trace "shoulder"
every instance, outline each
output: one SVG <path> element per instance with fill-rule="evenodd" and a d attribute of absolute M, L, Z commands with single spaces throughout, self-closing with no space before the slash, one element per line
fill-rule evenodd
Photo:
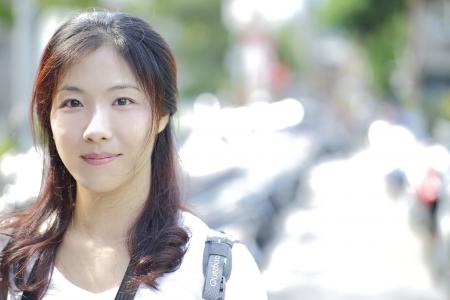
<path fill-rule="evenodd" d="M 262 277 L 257 265 L 252 255 L 246 246 L 243 243 L 235 242 L 232 248 L 232 264 L 231 275 L 227 283 L 226 295 L 225 300 L 247 299 L 266 300 L 267 298 Z M 200 274 L 201 280 L 201 288 L 203 288 L 203 253 L 206 241 L 209 236 L 221 236 L 223 234 L 210 228 L 199 218 L 188 212 L 181 213 L 181 224 L 184 226 L 191 236 L 184 263 L 186 263 L 196 270 L 195 274 Z M 233 239 L 233 237 L 228 238 Z"/>
<path fill-rule="evenodd" d="M 206 233 L 210 230 L 207 224 L 205 223 L 199 218 L 191 213 L 186 211 L 182 211 L 180 214 L 180 224 L 191 232 L 193 230 L 197 233 Z"/>
<path fill-rule="evenodd" d="M 188 212 L 183 211 L 180 215 L 180 224 L 187 232 L 189 236 L 189 240 L 187 246 L 185 255 L 180 269 L 190 269 L 191 274 L 198 274 L 200 277 L 203 276 L 202 266 L 203 252 L 206 240 L 211 231 L 207 224 L 203 222 L 200 218 Z"/>
<path fill-rule="evenodd" d="M 231 275 L 227 283 L 226 295 L 225 299 L 228 300 L 247 299 L 264 300 L 268 300 L 262 275 L 252 255 L 246 246 L 240 242 L 233 245 L 232 254 L 232 268 Z"/>
<path fill-rule="evenodd" d="M 203 280 L 202 260 L 204 244 L 207 236 L 209 228 L 202 220 L 190 213 L 186 212 L 181 212 L 179 216 L 179 225 L 186 230 L 189 236 L 189 240 L 186 246 L 186 252 L 178 269 L 172 273 L 168 273 L 158 279 L 159 286 L 157 291 L 150 288 L 140 289 L 135 299 L 140 299 L 140 295 L 152 296 L 156 299 L 164 298 L 165 299 L 176 299 L 180 298 L 187 299 L 200 299 L 202 290 Z M 146 298 L 142 296 L 142 299 Z"/>
<path fill-rule="evenodd" d="M 180 221 L 181 225 L 185 228 L 188 233 L 190 238 L 188 244 L 187 255 L 195 255 L 199 257 L 197 258 L 203 259 L 203 254 L 208 237 L 225 237 L 231 240 L 237 240 L 232 237 L 224 234 L 218 231 L 211 229 L 206 223 L 196 216 L 191 213 L 187 212 L 182 212 L 180 217 Z M 237 250 L 235 250 L 231 253 L 241 256 L 243 250 L 247 248 L 238 242 L 233 245 L 233 249 L 236 245 Z"/>

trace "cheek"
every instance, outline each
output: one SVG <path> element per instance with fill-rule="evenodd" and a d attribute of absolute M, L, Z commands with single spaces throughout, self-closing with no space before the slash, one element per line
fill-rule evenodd
<path fill-rule="evenodd" d="M 151 124 L 151 119 L 145 114 L 135 114 L 133 120 L 128 122 L 116 123 L 117 124 L 123 124 L 118 126 L 117 130 L 121 132 L 120 136 L 122 141 L 124 145 L 132 155 L 133 159 L 139 164 L 146 160 L 148 160 L 152 151 L 154 142 L 154 135 L 150 136 Z"/>
<path fill-rule="evenodd" d="M 149 140 L 149 136 L 151 128 L 151 120 L 146 113 L 141 113 L 139 114 L 133 114 L 133 118 L 128 118 L 128 120 L 115 123 L 120 127 L 116 129 L 121 131 L 121 136 L 125 138 L 130 144 L 135 145 L 141 147 L 146 145 Z"/>
<path fill-rule="evenodd" d="M 58 151 L 61 157 L 64 157 L 66 152 L 70 150 L 74 150 L 77 148 L 73 146 L 79 139 L 79 135 L 80 121 L 79 119 L 78 121 L 64 118 L 58 118 L 58 115 L 52 118 L 50 123 L 54 141 Z"/>

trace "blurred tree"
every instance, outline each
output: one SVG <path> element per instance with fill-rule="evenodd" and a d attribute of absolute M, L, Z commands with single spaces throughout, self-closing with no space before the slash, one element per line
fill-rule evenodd
<path fill-rule="evenodd" d="M 230 42 L 229 35 L 222 21 L 222 17 L 221 13 L 222 5 L 222 1 L 200 0 L 181 1 L 177 0 L 153 0 L 154 13 L 172 20 L 178 24 L 178 33 L 177 40 L 173 45 L 173 49 L 177 58 L 181 71 L 180 84 L 181 92 L 186 96 L 194 96 L 205 91 L 210 92 L 215 92 L 220 89 L 229 87 L 229 82 L 224 61 Z"/>
<path fill-rule="evenodd" d="M 12 149 L 14 148 L 14 144 L 12 139 L 7 137 L 5 138 L 0 139 L 0 158 L 6 153 Z"/>
<path fill-rule="evenodd" d="M 13 17 L 12 14 L 11 0 L 0 0 L 0 25 L 1 23 L 9 25 L 12 24 Z"/>
<path fill-rule="evenodd" d="M 284 26 L 278 30 L 275 36 L 275 40 L 277 53 L 281 62 L 285 64 L 292 70 L 294 74 L 299 74 L 302 67 L 301 63 L 302 63 L 300 56 L 301 52 L 299 53 L 298 49 L 299 45 L 299 41 L 295 38 L 297 35 L 295 26 L 290 23 Z"/>
<path fill-rule="evenodd" d="M 40 7 L 42 8 L 46 8 L 54 6 L 61 6 L 72 7 L 81 8 L 94 7 L 98 7 L 100 6 L 102 1 L 96 0 L 35 0 Z"/>
<path fill-rule="evenodd" d="M 362 45 L 366 49 L 373 72 L 374 79 L 380 91 L 384 95 L 389 95 L 391 91 L 390 84 L 390 80 L 391 74 L 396 64 L 396 60 L 397 56 L 405 44 L 406 38 L 406 0 L 328 0 L 326 5 L 319 11 L 319 18 L 325 26 L 337 27 L 346 31 Z"/>

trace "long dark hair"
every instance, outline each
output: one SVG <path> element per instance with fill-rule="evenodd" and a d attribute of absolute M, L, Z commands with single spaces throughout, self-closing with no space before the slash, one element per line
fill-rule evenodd
<path fill-rule="evenodd" d="M 176 64 L 173 56 L 165 40 L 144 21 L 128 14 L 98 11 L 79 14 L 66 22 L 57 30 L 48 43 L 42 55 L 33 90 L 31 109 L 31 122 L 39 144 L 44 149 L 44 172 L 41 190 L 36 200 L 32 206 L 3 217 L 0 230 L 13 229 L 14 233 L 8 245 L 3 251 L 0 269 L 3 287 L 10 288 L 14 286 L 23 291 L 33 291 L 38 298 L 42 298 L 49 284 L 54 264 L 55 255 L 73 215 L 76 190 L 76 182 L 62 162 L 57 152 L 50 125 L 50 113 L 53 97 L 59 81 L 69 66 L 89 53 L 104 45 L 112 46 L 127 62 L 150 99 L 152 119 L 157 120 L 167 114 L 171 115 L 176 112 L 177 106 Z M 150 193 L 142 212 L 129 231 L 128 249 L 132 260 L 136 263 L 134 283 L 143 283 L 157 289 L 157 279 L 165 273 L 173 272 L 180 266 L 189 237 L 186 231 L 179 225 L 179 213 L 181 209 L 180 195 L 176 172 L 176 162 L 171 120 L 168 124 L 156 137 L 151 159 L 151 172 Z"/>

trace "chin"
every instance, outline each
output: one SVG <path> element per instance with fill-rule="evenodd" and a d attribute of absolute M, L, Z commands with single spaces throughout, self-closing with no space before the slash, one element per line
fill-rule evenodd
<path fill-rule="evenodd" d="M 108 193 L 112 192 L 116 190 L 121 186 L 119 182 L 114 182 L 110 180 L 103 180 L 100 178 L 94 178 L 96 179 L 86 180 L 87 179 L 81 180 L 77 180 L 77 184 L 81 186 L 84 189 L 91 192 L 96 193 L 102 194 L 103 193 Z"/>

